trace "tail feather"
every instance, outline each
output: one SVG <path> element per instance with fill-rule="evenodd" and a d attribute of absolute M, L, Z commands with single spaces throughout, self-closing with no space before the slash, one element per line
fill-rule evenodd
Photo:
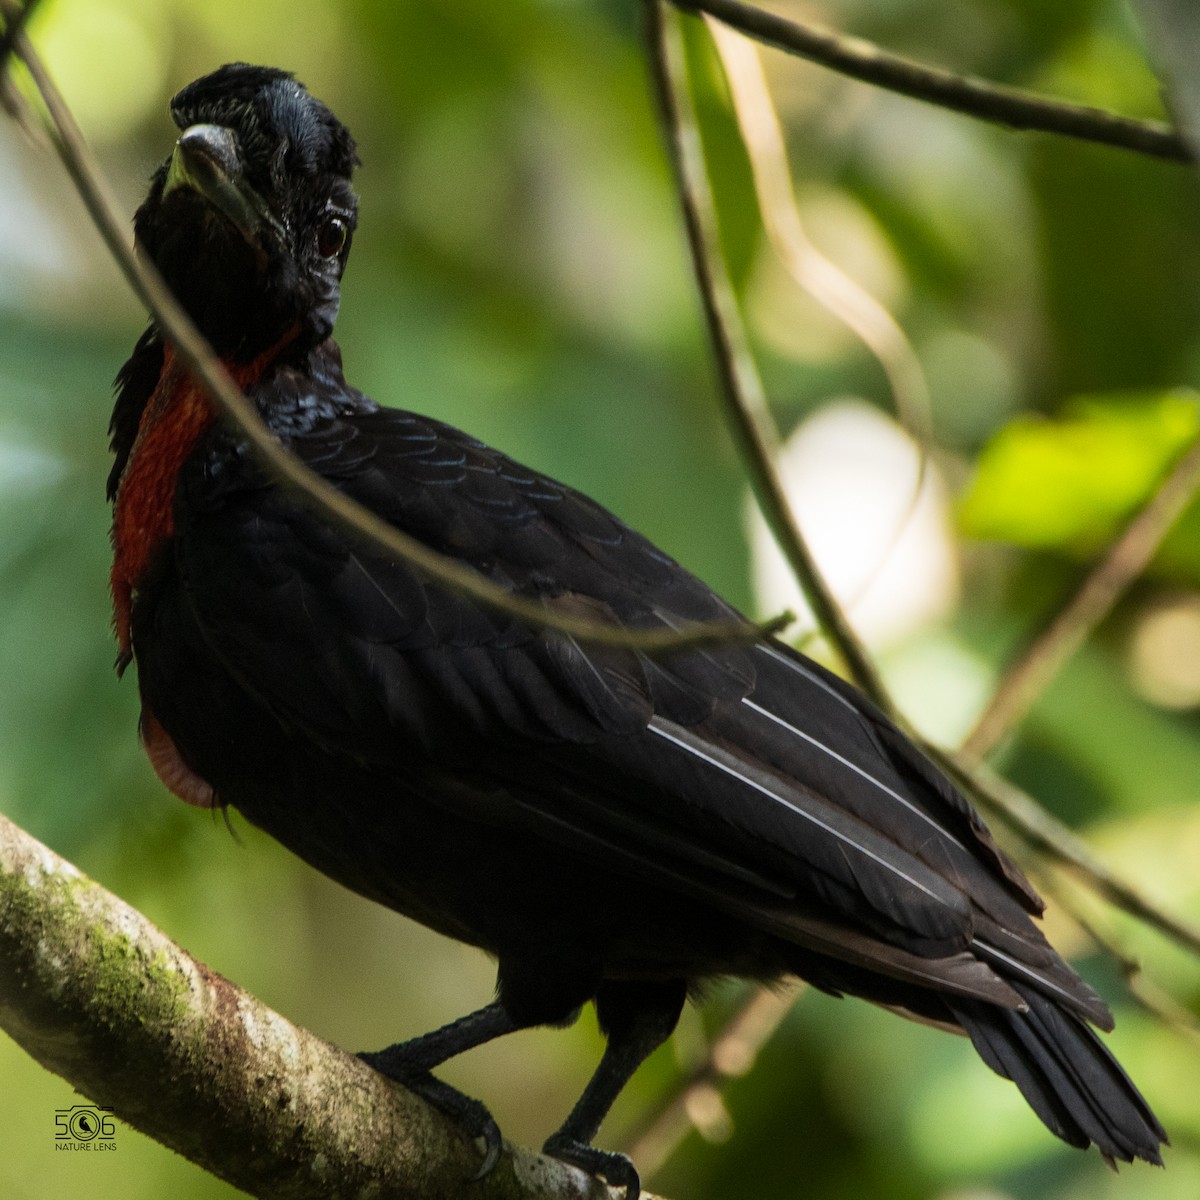
<path fill-rule="evenodd" d="M 1012 983 L 1029 1007 L 1024 1013 L 973 1002 L 950 1001 L 952 1010 L 986 1064 L 1000 1075 L 1013 1081 L 1043 1123 L 1065 1142 L 1083 1148 L 1094 1143 L 1110 1165 L 1141 1159 L 1161 1166 L 1160 1146 L 1169 1139 L 1140 1093 L 1091 1028 L 1033 988 Z"/>

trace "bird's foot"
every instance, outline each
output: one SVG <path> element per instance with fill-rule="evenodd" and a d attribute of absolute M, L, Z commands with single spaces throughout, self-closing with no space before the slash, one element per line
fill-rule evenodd
<path fill-rule="evenodd" d="M 641 1193 L 640 1177 L 632 1161 L 625 1154 L 598 1149 L 584 1142 L 564 1134 L 560 1131 L 552 1135 L 543 1146 L 543 1153 L 575 1166 L 594 1176 L 602 1177 L 610 1186 L 625 1189 L 626 1200 L 637 1200 Z"/>
<path fill-rule="evenodd" d="M 401 1044 L 378 1052 L 362 1052 L 357 1056 L 376 1070 L 406 1087 L 459 1125 L 470 1137 L 484 1140 L 483 1161 L 471 1181 L 482 1179 L 495 1167 L 502 1149 L 502 1137 L 498 1126 L 486 1106 L 433 1076 L 429 1070 L 406 1059 Z"/>

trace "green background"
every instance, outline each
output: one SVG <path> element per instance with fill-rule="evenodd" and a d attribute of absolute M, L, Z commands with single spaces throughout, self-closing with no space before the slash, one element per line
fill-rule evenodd
<path fill-rule="evenodd" d="M 632 0 L 356 0 L 46 0 L 31 27 L 130 213 L 173 138 L 165 100 L 189 79 L 233 58 L 288 66 L 337 111 L 359 138 L 361 217 L 337 326 L 350 380 L 382 401 L 436 414 L 595 494 L 740 605 L 753 609 L 743 473 L 723 425 L 646 77 Z M 956 494 L 964 591 L 954 613 L 882 655 L 915 718 L 930 723 L 967 676 L 990 681 L 1200 425 L 1200 359 L 1200 188 L 1186 169 L 1044 136 L 1012 134 L 889 96 L 772 53 L 767 63 L 789 134 L 802 211 L 822 214 L 826 253 L 851 257 L 907 330 L 930 377 L 938 459 Z M 137 747 L 135 681 L 115 679 L 107 586 L 109 384 L 144 324 L 55 162 L 1 123 L 0 141 L 0 809 L 138 907 L 193 953 L 295 1021 L 352 1050 L 421 1033 L 487 1000 L 493 980 L 488 962 L 334 887 L 232 815 L 233 830 L 166 797 Z M 1137 1006 L 1114 965 L 1067 918 L 1051 913 L 1051 933 L 1115 1004 L 1114 1046 L 1173 1134 L 1165 1173 L 1140 1166 L 1116 1174 L 1056 1141 L 964 1043 L 861 1004 L 804 995 L 751 1074 L 729 1085 L 730 1138 L 716 1145 L 693 1133 L 649 1184 L 673 1198 L 886 1197 L 950 1200 L 1189 1199 L 1200 1193 L 1200 1054 L 1197 1039 Z M 1200 516 L 1192 512 L 1127 600 L 1041 701 L 1001 764 L 1150 894 L 1200 920 L 1200 728 L 1193 701 L 1165 708 L 1140 697 L 1131 668 L 1134 634 L 1151 613 L 1200 591 Z M 829 0 L 803 13 L 946 66 L 1139 115 L 1161 115 L 1157 87 L 1129 10 L 1108 0 Z M 690 44 L 729 253 L 779 421 L 789 429 L 834 396 L 856 395 L 887 408 L 886 380 L 874 360 L 810 305 L 780 319 L 744 156 L 710 50 L 697 29 Z M 235 1192 L 124 1125 L 109 1156 L 55 1154 L 53 1112 L 79 1098 L 0 1037 L 0 1196 L 207 1199 Z M 574 1031 L 522 1033 L 447 1066 L 445 1077 L 487 1100 L 509 1138 L 537 1145 L 571 1107 L 602 1047 L 589 1013 Z M 693 1014 L 622 1097 L 599 1141 L 618 1146 L 666 1099 L 739 996 L 730 986 Z M 1071 891 L 1103 930 L 1122 941 L 1196 1027 L 1200 979 L 1194 960 Z M 1200 661 L 1199 637 L 1177 651 Z"/>

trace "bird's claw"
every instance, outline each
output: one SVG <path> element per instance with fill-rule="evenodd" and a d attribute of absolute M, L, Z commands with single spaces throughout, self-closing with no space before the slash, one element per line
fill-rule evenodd
<path fill-rule="evenodd" d="M 637 1200 L 641 1194 L 640 1177 L 632 1161 L 625 1154 L 598 1149 L 586 1143 L 559 1132 L 551 1136 L 542 1147 L 544 1153 L 581 1169 L 594 1176 L 602 1177 L 610 1186 L 625 1189 L 625 1200 Z"/>
<path fill-rule="evenodd" d="M 502 1137 L 499 1127 L 485 1105 L 432 1075 L 427 1069 L 405 1062 L 402 1055 L 394 1053 L 396 1046 L 383 1051 L 358 1053 L 358 1057 L 380 1073 L 399 1083 L 423 1099 L 458 1125 L 471 1137 L 484 1141 L 483 1159 L 479 1168 L 470 1178 L 474 1183 L 488 1175 L 498 1162 L 502 1148 Z"/>
<path fill-rule="evenodd" d="M 472 1182 L 477 1182 L 487 1176 L 496 1165 L 499 1159 L 502 1147 L 502 1137 L 498 1126 L 484 1106 L 480 1105 L 484 1110 L 486 1120 L 483 1129 L 476 1136 L 482 1138 L 485 1145 L 483 1159 L 478 1169 L 470 1178 Z"/>

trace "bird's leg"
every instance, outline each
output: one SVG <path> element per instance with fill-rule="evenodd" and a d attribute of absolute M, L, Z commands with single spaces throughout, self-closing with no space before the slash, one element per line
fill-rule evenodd
<path fill-rule="evenodd" d="M 642 1062 L 669 1037 L 676 1025 L 686 997 L 686 985 L 681 981 L 665 983 L 605 983 L 596 995 L 597 1016 L 608 1040 L 601 1062 L 567 1120 L 545 1143 L 543 1152 L 605 1178 L 610 1185 L 626 1188 L 626 1200 L 636 1200 L 640 1193 L 640 1177 L 627 1155 L 595 1148 L 590 1144 L 617 1096 Z"/>
<path fill-rule="evenodd" d="M 503 1004 L 497 1000 L 432 1032 L 395 1044 L 376 1052 L 365 1052 L 359 1056 L 380 1072 L 404 1083 L 415 1074 L 424 1073 L 461 1053 L 521 1028 Z"/>
<path fill-rule="evenodd" d="M 473 1137 L 483 1138 L 485 1145 L 484 1161 L 474 1178 L 481 1178 L 493 1168 L 500 1154 L 501 1136 L 498 1126 L 485 1105 L 433 1076 L 430 1070 L 456 1055 L 525 1026 L 513 1018 L 506 1007 L 498 1000 L 478 1010 L 429 1033 L 375 1052 L 364 1052 L 358 1056 L 379 1072 L 399 1082 L 458 1123 Z"/>
<path fill-rule="evenodd" d="M 432 1076 L 431 1070 L 456 1055 L 508 1033 L 538 1025 L 565 1025 L 573 1021 L 586 999 L 596 991 L 594 970 L 568 969 L 562 963 L 510 957 L 501 960 L 496 984 L 499 1000 L 427 1034 L 376 1052 L 363 1053 L 358 1056 L 378 1071 L 401 1083 L 457 1122 L 472 1136 L 485 1140 L 485 1156 L 475 1178 L 482 1178 L 494 1167 L 501 1150 L 501 1132 L 485 1105 Z"/>

